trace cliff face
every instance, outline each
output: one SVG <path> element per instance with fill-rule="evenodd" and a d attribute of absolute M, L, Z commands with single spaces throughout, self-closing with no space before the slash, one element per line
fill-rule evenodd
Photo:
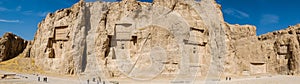
<path fill-rule="evenodd" d="M 88 31 L 85 20 L 85 3 L 81 2 L 76 4 L 73 7 L 59 10 L 54 13 L 52 13 L 48 14 L 46 18 L 38 25 L 38 29 L 35 35 L 34 40 L 34 44 L 32 45 L 30 57 L 34 57 L 35 59 L 36 65 L 41 67 L 46 71 L 52 71 L 58 73 L 67 73 L 72 74 L 80 72 L 82 64 L 81 62 L 82 60 L 83 52 L 86 51 L 85 44 L 86 44 L 85 39 L 86 41 L 87 29 Z M 78 69 L 78 72 L 74 72 L 77 71 Z"/>
<path fill-rule="evenodd" d="M 26 48 L 27 42 L 28 41 L 26 41 L 20 37 L 15 35 L 11 33 L 5 33 L 2 37 L 1 39 L 0 37 L 0 62 L 3 61 L 5 61 L 13 58 L 17 56 L 21 53 L 22 53 L 25 48 Z"/>
<path fill-rule="evenodd" d="M 248 75 L 265 74 L 269 73 L 274 74 L 298 74 L 298 65 L 297 50 L 299 47 L 297 26 L 280 31 L 260 36 L 256 36 L 256 27 L 249 25 L 232 25 L 225 22 L 221 11 L 221 6 L 217 4 L 214 0 L 202 0 L 198 2 L 191 0 L 154 0 L 153 3 L 140 2 L 133 0 L 122 0 L 124 1 L 111 3 L 103 2 L 96 2 L 86 3 L 83 1 L 78 2 L 70 8 L 59 10 L 54 13 L 50 13 L 38 26 L 38 30 L 35 35 L 34 42 L 30 51 L 30 57 L 35 57 L 35 64 L 44 70 L 64 74 L 85 74 L 89 76 L 120 77 L 129 77 L 146 79 L 158 76 L 178 77 L 187 78 L 198 76 L 202 77 L 206 76 L 210 78 L 218 77 Z"/>
<path fill-rule="evenodd" d="M 228 47 L 227 53 L 228 52 L 225 63 L 225 74 L 230 76 L 243 75 L 253 75 L 257 74 L 256 71 L 259 73 L 266 73 L 265 70 L 261 71 L 259 69 L 263 68 L 262 69 L 266 66 L 264 66 L 265 60 L 264 56 L 262 56 L 263 52 L 261 48 L 262 48 L 258 39 L 257 40 L 258 37 L 256 35 L 256 28 L 255 26 L 247 25 L 233 25 L 227 24 L 227 26 L 225 27 L 227 31 L 226 32 L 227 42 L 225 43 L 229 46 Z M 258 69 L 255 69 L 252 70 L 251 64 L 258 65 L 258 68 Z M 258 64 L 264 64 L 261 66 Z"/>
<path fill-rule="evenodd" d="M 286 29 L 273 32 L 265 34 L 260 36 L 256 36 L 256 29 L 254 26 L 246 25 L 242 26 L 236 25 L 228 25 L 227 27 L 226 36 L 228 37 L 227 44 L 229 48 L 228 49 L 229 54 L 227 54 L 225 65 L 226 69 L 225 68 L 225 73 L 232 76 L 251 75 L 271 74 L 292 75 L 299 74 L 299 52 L 297 52 L 299 49 L 299 31 L 300 25 L 292 26 Z"/>
<path fill-rule="evenodd" d="M 299 25 L 291 26 L 283 30 L 281 30 L 265 34 L 258 37 L 259 41 L 260 41 L 263 48 L 262 49 L 266 52 L 262 54 L 267 60 L 266 60 L 268 71 L 269 73 L 273 73 L 273 74 L 277 73 L 285 75 L 290 75 L 299 74 L 299 41 L 300 41 L 299 37 L 299 33 L 300 25 L 298 24 Z"/>
<path fill-rule="evenodd" d="M 198 2 L 183 0 L 175 0 L 170 2 L 162 0 L 156 0 L 152 3 L 139 2 L 132 0 L 124 0 L 120 2 L 108 3 L 97 2 L 89 3 L 79 2 L 70 8 L 60 10 L 47 15 L 46 19 L 39 24 L 38 30 L 35 36 L 34 43 L 31 50 L 31 57 L 36 57 L 36 64 L 47 71 L 70 74 L 102 72 L 109 77 L 124 77 L 127 75 L 139 77 L 144 76 L 150 71 L 154 71 L 154 74 L 165 74 L 165 75 L 177 73 L 184 74 L 192 74 L 202 67 L 199 75 L 207 73 L 210 62 L 210 57 L 215 57 L 212 60 L 220 63 L 213 64 L 217 69 L 220 65 L 222 56 L 225 51 L 225 47 L 222 42 L 225 42 L 225 34 L 221 27 L 223 20 L 219 6 L 212 0 L 205 0 Z M 143 67 L 148 65 L 152 67 Z"/>

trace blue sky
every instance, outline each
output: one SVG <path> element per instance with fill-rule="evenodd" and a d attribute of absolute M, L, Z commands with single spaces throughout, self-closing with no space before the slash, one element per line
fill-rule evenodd
<path fill-rule="evenodd" d="M 217 2 L 222 5 L 222 9 L 224 16 L 226 22 L 233 24 L 249 24 L 257 26 L 257 33 L 258 35 L 277 30 L 285 28 L 290 25 L 295 25 L 296 23 L 300 23 L 300 4 L 299 6 L 300 0 L 241 0 L 218 0 Z M 27 40 L 32 40 L 37 29 L 37 24 L 44 19 L 47 13 L 55 11 L 62 8 L 66 8 L 77 2 L 79 0 L 0 0 L 0 37 L 5 32 L 12 32 L 22 37 Z M 116 0 L 104 0 L 107 1 L 118 1 Z M 88 1 L 96 1 L 94 0 L 85 0 Z M 152 1 L 150 0 L 142 0 L 145 1 Z"/>
<path fill-rule="evenodd" d="M 300 0 L 219 0 L 218 3 L 222 4 L 222 8 L 225 20 L 226 21 L 232 24 L 238 23 L 241 24 L 248 24 L 255 25 L 257 28 L 257 33 L 258 35 L 273 31 L 282 29 L 286 28 L 290 25 L 294 25 L 298 23 L 300 23 L 300 4 L 299 6 Z"/>

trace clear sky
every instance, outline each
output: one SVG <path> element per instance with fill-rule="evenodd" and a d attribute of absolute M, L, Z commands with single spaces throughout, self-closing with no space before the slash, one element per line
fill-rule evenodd
<path fill-rule="evenodd" d="M 222 9 L 224 16 L 226 22 L 233 24 L 249 24 L 257 26 L 257 33 L 258 35 L 277 30 L 285 28 L 290 25 L 295 25 L 296 23 L 300 23 L 300 0 L 242 0 L 218 0 L 217 2 L 222 5 Z M 66 8 L 79 1 L 80 0 L 0 0 L 0 37 L 5 32 L 12 32 L 22 37 L 27 40 L 32 40 L 37 29 L 37 24 L 44 19 L 47 13 L 55 11 L 62 8 Z M 104 0 L 107 1 L 119 1 L 117 0 Z M 141 0 L 150 2 L 153 0 Z M 96 1 L 94 0 L 85 0 L 88 1 Z"/>
<path fill-rule="evenodd" d="M 257 34 L 260 35 L 269 32 L 286 28 L 290 25 L 295 25 L 300 22 L 300 0 L 219 0 L 218 3 L 222 4 L 222 9 L 224 16 L 226 22 L 233 24 L 237 23 L 240 24 L 248 24 L 255 25 L 257 28 Z"/>

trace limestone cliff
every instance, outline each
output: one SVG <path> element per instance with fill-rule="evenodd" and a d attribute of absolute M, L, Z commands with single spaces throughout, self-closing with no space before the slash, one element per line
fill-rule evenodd
<path fill-rule="evenodd" d="M 70 8 L 62 9 L 50 14 L 38 25 L 38 29 L 35 35 L 33 44 L 29 56 L 35 58 L 35 64 L 46 71 L 64 74 L 73 74 L 78 75 L 83 74 L 92 77 L 100 76 L 108 78 L 113 77 L 123 78 L 128 77 L 132 78 L 147 79 L 156 77 L 183 78 L 190 79 L 194 77 L 208 77 L 208 79 L 221 78 L 228 76 L 255 75 L 260 74 L 299 74 L 299 63 L 298 52 L 296 52 L 299 48 L 298 26 L 294 26 L 284 30 L 259 36 L 256 36 L 256 27 L 249 25 L 232 25 L 225 22 L 222 14 L 221 7 L 213 0 L 203 0 L 199 1 L 189 0 L 154 0 L 153 3 L 140 2 L 135 0 L 124 0 L 120 2 L 91 2 L 87 3 L 82 0 Z"/>
<path fill-rule="evenodd" d="M 288 75 L 292 75 L 299 74 L 299 44 L 300 41 L 299 36 L 300 24 L 293 26 L 291 26 L 283 30 L 281 30 L 265 34 L 258 37 L 258 39 L 261 43 L 260 44 L 262 45 L 262 49 L 264 53 L 260 54 L 266 59 L 267 71 L 268 73 L 277 74 Z"/>
<path fill-rule="evenodd" d="M 99 2 L 86 3 L 82 1 L 78 2 L 70 8 L 63 9 L 49 14 L 40 24 L 34 39 L 34 43 L 31 49 L 31 57 L 36 58 L 36 64 L 45 70 L 58 73 L 73 74 L 85 73 L 86 74 L 98 72 L 106 73 L 105 76 L 110 77 L 125 77 L 128 75 L 138 77 L 146 74 L 150 71 L 156 70 L 154 74 L 161 74 L 161 76 L 172 74 L 193 74 L 200 71 L 199 75 L 206 74 L 209 68 L 210 61 L 210 57 L 215 57 L 211 60 L 217 62 L 212 69 L 216 69 L 221 66 L 219 59 L 222 59 L 225 52 L 225 45 L 221 42 L 225 42 L 224 31 L 221 27 L 223 20 L 219 5 L 212 0 L 204 0 L 200 2 L 196 2 L 191 0 L 175 0 L 170 3 L 163 0 L 156 0 L 152 3 L 139 2 L 134 0 L 122 0 L 124 1 L 111 3 Z M 151 68 L 141 67 L 148 65 L 159 65 Z M 98 74 L 89 74 L 93 76 Z M 219 71 L 223 70 L 220 67 Z"/>
<path fill-rule="evenodd" d="M 256 29 L 254 26 L 246 25 L 242 26 L 238 25 L 228 25 L 226 33 L 227 39 L 228 51 L 229 53 L 226 58 L 225 67 L 226 67 L 225 72 L 226 74 L 231 76 L 254 75 L 273 74 L 290 75 L 299 74 L 299 51 L 298 53 L 299 47 L 299 41 L 298 30 L 300 27 L 299 25 L 294 26 L 290 26 L 289 28 L 265 34 L 260 36 L 256 36 Z"/>

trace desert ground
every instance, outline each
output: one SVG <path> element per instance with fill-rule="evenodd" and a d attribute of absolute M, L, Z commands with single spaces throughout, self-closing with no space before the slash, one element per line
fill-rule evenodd
<path fill-rule="evenodd" d="M 300 77 L 294 76 L 279 75 L 275 76 L 270 76 L 252 77 L 242 78 L 229 80 L 211 81 L 212 80 L 202 81 L 197 81 L 197 80 L 192 82 L 184 81 L 180 81 L 174 82 L 176 81 L 162 80 L 140 81 L 136 80 L 124 79 L 111 79 L 104 82 L 106 83 L 102 83 L 105 81 L 97 82 L 93 82 L 91 79 L 88 83 L 87 80 L 80 79 L 80 77 L 66 77 L 48 76 L 36 74 L 25 74 L 10 72 L 4 71 L 0 71 L 0 74 L 17 74 L 12 78 L 10 78 L 0 79 L 0 84 L 118 84 L 118 83 L 121 84 L 296 84 L 299 80 L 300 82 Z M 42 77 L 40 78 L 46 77 L 48 78 L 47 82 L 43 81 L 42 80 L 38 81 L 38 77 Z"/>
<path fill-rule="evenodd" d="M 32 40 L 25 40 L 21 37 L 10 32 L 5 33 L 0 39 L 0 84 L 297 84 L 300 80 L 300 24 L 293 26 L 288 26 L 288 28 L 260 35 L 256 32 L 257 28 L 253 25 L 247 25 L 231 24 L 224 19 L 222 7 L 216 0 L 155 0 L 151 3 L 147 2 L 141 2 L 137 0 L 122 0 L 119 2 L 85 2 L 85 0 L 78 0 L 73 6 L 48 13 L 42 21 L 37 25 L 37 29 Z M 154 79 L 146 80 L 139 80 L 131 79 L 131 77 L 140 78 L 155 77 Z M 238 9 L 230 11 L 239 13 Z M 194 75 L 196 79 L 188 77 Z M 7 22 L 20 22 L 18 20 Z M 180 80 L 174 81 L 175 77 Z M 220 74 L 222 77 L 215 76 Z M 211 77 L 206 76 L 208 73 Z M 228 76 L 232 77 L 227 80 Z"/>

